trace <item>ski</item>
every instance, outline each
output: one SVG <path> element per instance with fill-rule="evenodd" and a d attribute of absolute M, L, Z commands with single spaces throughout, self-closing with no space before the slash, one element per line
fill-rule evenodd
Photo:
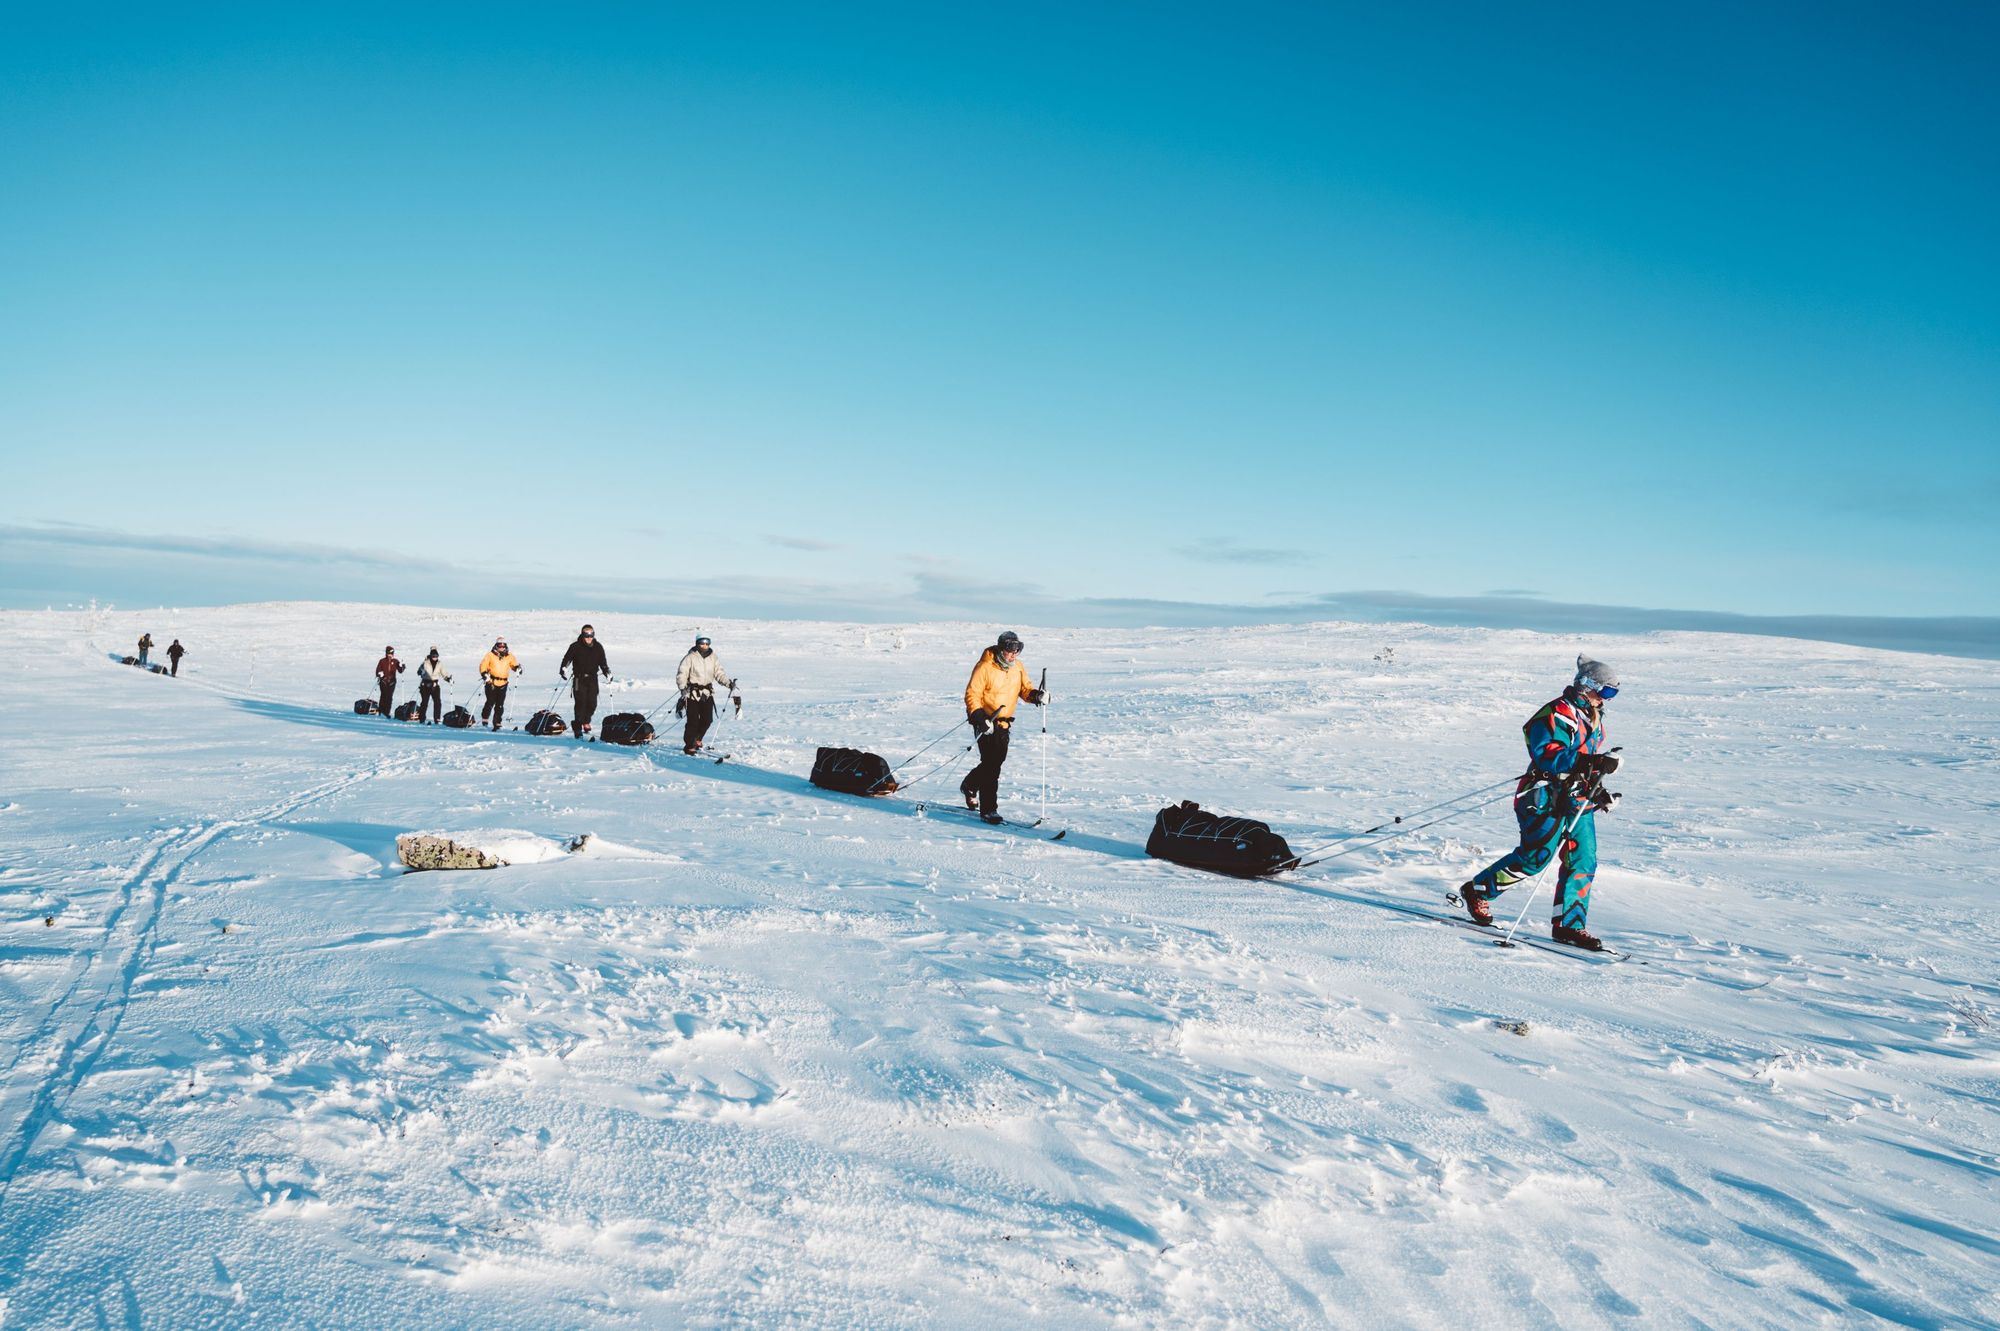
<path fill-rule="evenodd" d="M 904 801 L 912 806 L 920 815 L 927 816 L 933 813 L 943 813 L 955 815 L 965 820 L 1019 835 L 1032 833 L 1039 839 L 1058 841 L 1066 837 L 1069 829 L 1064 827 L 1050 835 L 1042 832 L 1045 820 L 1037 819 L 1031 823 L 1004 822 L 997 824 L 988 824 L 977 811 L 966 809 L 962 805 L 945 802 L 917 801 Z"/>
<path fill-rule="evenodd" d="M 1505 941 L 1505 931 L 1497 926 L 1482 926 L 1464 915 L 1430 909 L 1409 903 L 1380 897 L 1363 897 L 1343 894 L 1342 898 L 1463 929 L 1499 944 Z M 1594 952 L 1558 943 L 1543 937 L 1517 933 L 1511 944 L 1586 963 L 1607 965 L 1633 961 L 1644 964 L 1644 960 L 1629 952 L 1608 947 L 1601 951 Z"/>

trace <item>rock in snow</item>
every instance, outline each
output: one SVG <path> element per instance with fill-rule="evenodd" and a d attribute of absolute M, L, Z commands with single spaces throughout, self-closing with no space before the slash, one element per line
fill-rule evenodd
<path fill-rule="evenodd" d="M 403 864 L 413 870 L 490 869 L 512 864 L 536 863 L 559 858 L 564 854 L 563 848 L 546 839 L 515 831 L 488 831 L 484 832 L 408 832 L 397 836 L 398 855 Z"/>

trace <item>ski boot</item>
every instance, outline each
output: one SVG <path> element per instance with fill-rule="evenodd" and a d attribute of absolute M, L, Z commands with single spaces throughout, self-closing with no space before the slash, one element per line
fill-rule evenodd
<path fill-rule="evenodd" d="M 961 793 L 964 799 L 966 809 L 977 813 L 979 806 L 977 792 L 961 789 Z"/>
<path fill-rule="evenodd" d="M 1551 937 L 1554 942 L 1594 952 L 1604 950 L 1604 945 L 1600 939 L 1581 928 L 1571 928 L 1552 922 Z"/>
<path fill-rule="evenodd" d="M 1488 899 L 1469 882 L 1458 888 L 1454 894 L 1465 908 L 1469 917 L 1474 923 L 1484 926 L 1491 926 L 1495 920 Z"/>
<path fill-rule="evenodd" d="M 1006 821 L 1002 816 L 996 813 L 984 813 L 980 815 L 983 822 L 990 825 L 1003 825 Z"/>

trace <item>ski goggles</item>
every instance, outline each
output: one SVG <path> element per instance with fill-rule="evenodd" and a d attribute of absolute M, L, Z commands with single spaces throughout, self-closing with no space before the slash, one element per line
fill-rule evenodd
<path fill-rule="evenodd" d="M 1619 691 L 1618 686 L 1609 685 L 1599 687 L 1596 691 L 1599 697 L 1604 700 L 1609 700 L 1616 697 Z"/>

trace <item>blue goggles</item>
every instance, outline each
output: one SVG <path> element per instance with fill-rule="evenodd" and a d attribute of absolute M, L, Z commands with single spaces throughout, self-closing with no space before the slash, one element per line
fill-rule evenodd
<path fill-rule="evenodd" d="M 1609 700 L 1616 697 L 1619 691 L 1618 686 L 1601 686 L 1596 691 L 1599 697 L 1604 700 Z"/>

